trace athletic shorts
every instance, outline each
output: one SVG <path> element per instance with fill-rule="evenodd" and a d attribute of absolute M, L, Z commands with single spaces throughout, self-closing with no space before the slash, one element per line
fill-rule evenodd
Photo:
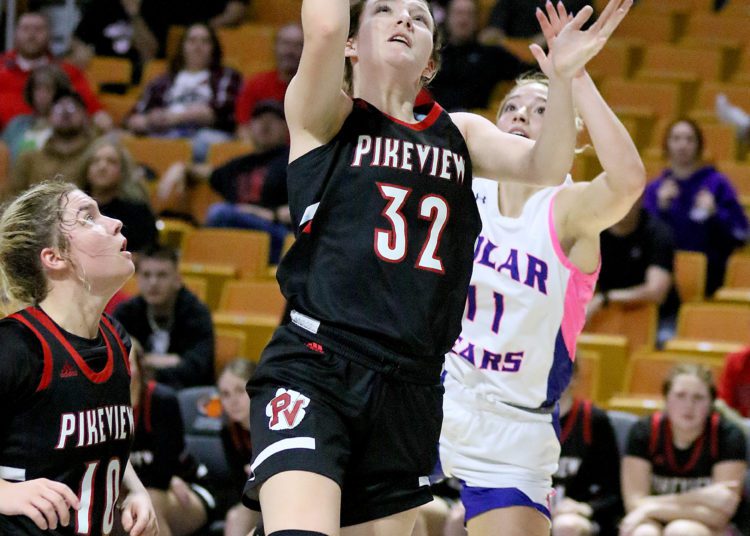
<path fill-rule="evenodd" d="M 440 461 L 445 474 L 458 478 L 463 484 L 461 496 L 467 511 L 466 520 L 493 509 L 516 506 L 525 506 L 533 508 L 550 517 L 549 502 L 552 492 L 552 476 L 556 470 L 560 452 L 560 443 L 553 425 L 553 415 L 532 412 L 511 406 L 484 401 L 452 377 L 445 378 L 444 418 L 440 444 Z"/>
<path fill-rule="evenodd" d="M 440 361 L 425 367 L 406 360 L 394 361 L 391 356 L 382 356 L 379 361 L 357 352 L 328 336 L 310 333 L 294 324 L 278 328 L 264 352 L 259 367 L 247 387 L 251 400 L 251 427 L 253 442 L 252 472 L 244 491 L 243 501 L 249 508 L 258 509 L 259 486 L 270 477 L 280 472 L 298 470 L 316 473 L 334 480 L 342 489 L 341 526 L 348 526 L 381 518 L 419 506 L 430 501 L 429 476 L 437 460 L 437 444 L 441 428 L 443 387 L 440 383 Z"/>

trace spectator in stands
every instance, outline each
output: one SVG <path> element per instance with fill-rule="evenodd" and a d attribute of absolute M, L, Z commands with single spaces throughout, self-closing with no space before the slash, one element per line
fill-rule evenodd
<path fill-rule="evenodd" d="M 34 184 L 61 174 L 67 181 L 76 179 L 86 151 L 94 138 L 88 122 L 84 103 L 80 95 L 70 90 L 60 89 L 53 98 L 50 114 L 51 135 L 40 149 L 20 154 L 15 164 L 10 186 L 12 195 L 19 193 Z"/>
<path fill-rule="evenodd" d="M 197 23 L 187 28 L 182 38 L 178 52 L 170 62 L 169 71 L 149 83 L 126 122 L 128 128 L 136 134 L 169 137 L 187 137 L 192 139 L 194 160 L 204 161 L 211 143 L 228 140 L 235 129 L 234 112 L 235 102 L 241 83 L 241 75 L 235 70 L 222 65 L 222 50 L 215 31 L 204 23 Z"/>
<path fill-rule="evenodd" d="M 134 68 L 132 83 L 138 83 L 144 63 L 155 57 L 163 57 L 169 24 L 168 13 L 160 2 L 153 0 L 97 0 L 85 4 L 82 8 L 82 15 L 71 41 L 70 61 L 85 70 L 93 56 L 117 57 L 130 60 Z"/>
<path fill-rule="evenodd" d="M 687 536 L 725 534 L 739 504 L 746 470 L 746 440 L 742 430 L 714 410 L 715 389 L 710 370 L 697 364 L 679 364 L 672 370 L 664 384 L 665 409 L 638 421 L 630 431 L 621 473 L 623 497 L 627 513 L 620 526 L 621 536 L 670 535 Z"/>
<path fill-rule="evenodd" d="M 744 418 L 750 418 L 750 346 L 738 352 L 732 353 L 725 358 L 724 365 L 718 386 L 718 395 L 721 400 L 725 401 L 727 405 L 739 412 Z"/>
<path fill-rule="evenodd" d="M 262 100 L 273 99 L 283 103 L 286 90 L 299 65 L 303 43 L 303 33 L 300 24 L 294 23 L 281 27 L 276 35 L 275 49 L 276 69 L 254 75 L 245 81 L 237 99 L 236 110 L 236 118 L 238 126 L 237 136 L 248 141 L 251 137 L 249 127 L 252 113 L 257 103 Z"/>
<path fill-rule="evenodd" d="M 502 80 L 514 80 L 517 76 L 531 67 L 500 46 L 489 46 L 481 44 L 477 41 L 478 23 L 478 11 L 477 0 L 452 0 L 448 6 L 445 24 L 447 43 L 441 52 L 441 67 L 430 86 L 431 92 L 444 109 L 451 111 L 465 109 L 487 108 L 494 87 Z"/>
<path fill-rule="evenodd" d="M 214 335 L 210 311 L 196 296 L 183 286 L 178 269 L 178 257 L 175 251 L 166 247 L 152 247 L 141 252 L 136 261 L 136 273 L 140 295 L 118 304 L 114 315 L 132 336 L 143 342 L 146 353 L 145 365 L 155 370 L 155 380 L 176 389 L 198 385 L 207 385 L 213 383 L 214 354 Z"/>
<path fill-rule="evenodd" d="M 708 259 L 706 290 L 706 295 L 710 297 L 723 282 L 727 259 L 734 249 L 745 242 L 748 237 L 748 222 L 731 181 L 714 167 L 703 163 L 703 135 L 698 125 L 690 119 L 678 119 L 668 126 L 663 143 L 665 155 L 669 162 L 669 167 L 647 186 L 644 196 L 644 208 L 669 225 L 672 231 L 677 249 L 704 252 Z"/>
<path fill-rule="evenodd" d="M 544 10 L 547 0 L 497 0 L 491 12 L 487 27 L 481 32 L 480 41 L 489 44 L 499 44 L 506 38 L 519 38 L 532 40 L 541 45 L 545 42 L 535 15 L 537 8 Z M 592 0 L 566 0 L 564 4 L 568 12 L 574 14 L 587 5 L 593 5 Z M 593 16 L 587 23 L 587 27 L 595 20 Z"/>
<path fill-rule="evenodd" d="M 201 22 L 207 22 L 213 28 L 236 26 L 246 19 L 250 0 L 178 0 L 173 4 L 172 23 L 187 26 Z"/>
<path fill-rule="evenodd" d="M 620 458 L 613 428 L 605 411 L 587 401 L 574 397 L 578 373 L 578 360 L 574 364 L 573 379 L 560 398 L 561 455 L 557 471 L 553 477 L 553 483 L 556 493 L 553 498 L 552 517 L 552 536 L 565 536 L 569 535 L 586 536 L 596 534 L 602 536 L 613 536 L 617 534 L 616 521 L 622 514 L 619 471 Z"/>
<path fill-rule="evenodd" d="M 56 62 L 49 51 L 49 26 L 47 18 L 39 12 L 26 12 L 19 17 L 15 31 L 14 48 L 0 56 L 0 127 L 4 127 L 16 115 L 32 112 L 31 106 L 23 100 L 23 89 L 30 74 L 34 68 Z M 73 87 L 82 97 L 88 112 L 92 114 L 93 124 L 101 130 L 109 130 L 113 124 L 111 117 L 103 108 L 82 71 L 68 62 L 61 61 L 57 64 L 63 69 L 70 79 Z"/>
<path fill-rule="evenodd" d="M 32 71 L 24 87 L 23 94 L 24 100 L 32 109 L 31 113 L 18 115 L 13 118 L 6 126 L 2 135 L 3 142 L 8 146 L 12 162 L 23 151 L 40 149 L 51 135 L 52 131 L 49 121 L 49 115 L 55 94 L 60 90 L 73 90 L 68 77 L 57 65 L 42 65 Z"/>
<path fill-rule="evenodd" d="M 199 465 L 186 450 L 184 435 L 184 426 L 175 390 L 147 379 L 143 363 L 144 358 L 143 349 L 139 342 L 133 339 L 133 350 L 130 355 L 131 384 L 130 390 L 136 426 L 130 458 L 131 463 L 143 484 L 147 489 L 156 513 L 159 526 L 159 534 L 163 536 L 187 536 L 205 526 L 215 507 L 215 500 L 208 490 L 197 484 Z"/>
<path fill-rule="evenodd" d="M 170 167 L 159 182 L 157 197 L 164 200 L 162 207 L 177 213 L 187 212 L 187 190 L 194 182 L 209 180 L 212 188 L 227 201 L 210 205 L 204 225 L 215 227 L 232 227 L 261 230 L 269 233 L 271 238 L 269 261 L 274 264 L 278 262 L 285 238 L 289 231 L 290 220 L 286 182 L 286 171 L 289 157 L 288 130 L 285 120 L 283 103 L 275 100 L 265 100 L 257 103 L 253 111 L 250 126 L 250 138 L 255 149 L 252 153 L 232 160 L 213 170 L 208 165 L 191 165 L 184 163 L 177 163 Z"/>
<path fill-rule="evenodd" d="M 236 500 L 240 497 L 246 481 L 250 473 L 251 447 L 251 439 L 249 427 L 249 414 L 250 402 L 245 386 L 255 371 L 255 363 L 246 359 L 238 358 L 228 363 L 220 375 L 217 384 L 225 418 L 221 433 L 221 438 L 233 478 L 232 490 Z M 236 502 L 227 512 L 224 536 L 245 536 L 256 526 L 260 519 L 259 513 L 251 510 Z"/>
<path fill-rule="evenodd" d="M 644 210 L 640 201 L 635 203 L 627 215 L 619 222 L 601 233 L 601 269 L 596 293 L 587 310 L 588 317 L 611 303 L 634 305 L 653 302 L 659 306 L 659 328 L 657 332 L 657 344 L 660 346 L 674 335 L 680 301 L 674 286 L 673 271 L 675 248 L 670 227 Z"/>
<path fill-rule="evenodd" d="M 122 232 L 128 241 L 128 251 L 138 252 L 157 243 L 158 237 L 155 218 L 148 201 L 148 193 L 138 169 L 130 155 L 120 142 L 106 135 L 93 142 L 86 152 L 78 179 L 84 190 L 96 200 L 102 213 L 107 216 L 118 219 L 123 222 Z"/>

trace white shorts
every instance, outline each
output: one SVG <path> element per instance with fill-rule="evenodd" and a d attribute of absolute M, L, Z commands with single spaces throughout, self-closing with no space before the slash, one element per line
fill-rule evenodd
<path fill-rule="evenodd" d="M 551 414 L 535 413 L 499 403 L 491 403 L 480 398 L 449 375 L 445 379 L 444 414 L 440 445 L 440 459 L 443 473 L 460 479 L 467 488 L 477 488 L 483 493 L 462 493 L 467 512 L 467 519 L 491 509 L 509 506 L 530 506 L 549 516 L 549 500 L 552 494 L 551 479 L 557 468 L 560 452 L 560 445 Z M 478 495 L 484 497 L 481 504 L 466 504 Z M 503 490 L 502 493 L 488 494 L 483 490 Z"/>

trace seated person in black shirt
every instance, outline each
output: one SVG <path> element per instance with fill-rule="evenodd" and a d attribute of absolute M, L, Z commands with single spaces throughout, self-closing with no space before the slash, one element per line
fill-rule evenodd
<path fill-rule="evenodd" d="M 710 370 L 698 364 L 679 364 L 672 370 L 664 384 L 665 410 L 640 419 L 631 429 L 621 471 L 622 495 L 627 513 L 620 526 L 621 536 L 649 536 L 653 535 L 706 536 L 730 534 L 730 521 L 739 504 L 746 470 L 746 440 L 742 430 L 715 410 L 716 390 Z"/>
<path fill-rule="evenodd" d="M 601 252 L 602 264 L 598 282 L 598 292 L 591 301 L 587 312 L 589 316 L 610 303 L 635 304 L 650 302 L 659 304 L 659 325 L 656 343 L 660 346 L 674 335 L 677 314 L 680 302 L 673 284 L 673 265 L 675 248 L 670 229 L 643 209 L 639 200 L 620 222 L 601 233 Z"/>
<path fill-rule="evenodd" d="M 544 41 L 535 13 L 537 8 L 544 10 L 547 0 L 496 0 L 495 6 L 493 7 L 487 27 L 482 32 L 480 40 L 486 43 L 498 43 L 507 38 L 529 39 L 542 45 Z M 575 14 L 587 5 L 593 5 L 592 0 L 567 0 L 563 3 L 569 13 Z M 584 29 L 595 21 L 593 16 L 584 27 Z"/>
<path fill-rule="evenodd" d="M 174 198 L 175 192 L 184 191 L 191 182 L 209 179 L 213 189 L 227 201 L 210 205 L 204 224 L 209 227 L 228 227 L 261 230 L 269 233 L 271 240 L 269 260 L 272 264 L 278 263 L 284 240 L 289 231 L 290 219 L 286 181 L 286 171 L 289 157 L 288 130 L 284 115 L 283 104 L 274 100 L 265 100 L 257 103 L 252 113 L 252 120 L 249 127 L 251 140 L 255 149 L 252 153 L 232 160 L 213 170 L 207 165 L 190 166 L 182 163 L 173 164 L 160 181 L 158 195 L 163 199 Z"/>
<path fill-rule="evenodd" d="M 123 234 L 128 241 L 128 249 L 134 253 L 157 243 L 158 237 L 155 218 L 148 201 L 148 193 L 138 175 L 139 171 L 131 157 L 122 144 L 109 137 L 102 137 L 91 144 L 84 156 L 82 168 L 77 182 L 83 185 L 83 189 L 96 200 L 102 213 L 107 216 L 118 219 L 123 222 Z"/>
<path fill-rule="evenodd" d="M 136 262 L 136 274 L 140 294 L 119 304 L 113 314 L 124 326 L 130 335 L 142 342 L 146 352 L 144 364 L 155 371 L 155 380 L 176 389 L 198 385 L 209 385 L 213 383 L 214 356 L 214 335 L 210 310 L 196 296 L 183 286 L 178 269 L 178 259 L 175 251 L 165 247 L 153 247 L 142 251 Z"/>
<path fill-rule="evenodd" d="M 466 109 L 487 108 L 493 89 L 497 83 L 504 80 L 511 81 L 531 67 L 502 47 L 482 45 L 477 41 L 478 21 L 478 9 L 476 0 L 451 0 L 448 5 L 445 25 L 447 42 L 441 53 L 441 68 L 430 86 L 430 90 L 438 103 L 448 111 Z"/>
<path fill-rule="evenodd" d="M 145 379 L 143 367 L 143 349 L 137 341 L 133 340 L 134 351 L 130 354 L 131 380 L 131 397 L 136 428 L 130 458 L 133 467 L 149 493 L 158 519 L 160 534 L 165 535 L 184 536 L 195 532 L 206 524 L 216 504 L 210 492 L 194 482 L 198 477 L 198 463 L 185 451 L 184 427 L 176 394 L 171 388 Z"/>
<path fill-rule="evenodd" d="M 556 493 L 553 499 L 552 516 L 552 536 L 559 536 L 572 534 L 583 536 L 597 534 L 601 536 L 613 536 L 617 534 L 616 521 L 622 513 L 619 471 L 620 458 L 613 428 L 605 411 L 588 401 L 573 397 L 578 369 L 577 362 L 574 363 L 573 379 L 560 399 L 561 454 L 557 472 L 553 476 L 553 484 Z"/>

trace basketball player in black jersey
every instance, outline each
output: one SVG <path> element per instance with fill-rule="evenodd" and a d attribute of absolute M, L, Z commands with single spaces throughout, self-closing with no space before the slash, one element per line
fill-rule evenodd
<path fill-rule="evenodd" d="M 665 410 L 636 422 L 630 432 L 622 465 L 622 493 L 627 513 L 620 526 L 620 536 L 710 536 L 727 534 L 729 523 L 739 504 L 746 469 L 746 440 L 741 429 L 714 410 L 716 390 L 710 370 L 698 364 L 679 364 L 671 371 L 664 385 Z"/>
<path fill-rule="evenodd" d="M 134 426 L 130 402 L 129 339 L 119 323 L 102 313 L 109 299 L 133 273 L 133 265 L 118 221 L 101 215 L 95 201 L 68 182 L 46 182 L 31 188 L 8 206 L 0 219 L 0 274 L 5 298 L 28 306 L 0 321 L 0 453 L 0 534 L 106 535 L 112 533 L 121 516 L 122 527 L 132 536 L 157 534 L 158 530 L 149 496 L 127 460 Z M 123 487 L 122 513 L 117 500 Z"/>
<path fill-rule="evenodd" d="M 539 184 L 559 184 L 571 165 L 575 140 L 571 78 L 602 46 L 624 15 L 615 0 L 588 32 L 579 30 L 592 12 L 587 7 L 565 26 L 548 55 L 533 45 L 534 57 L 552 74 L 544 131 L 536 142 L 501 132 L 490 122 L 474 114 L 447 114 L 436 103 L 420 111 L 412 106 L 421 86 L 437 72 L 437 34 L 427 0 L 303 0 L 302 14 L 305 42 L 299 69 L 288 90 L 285 103 L 291 139 L 288 187 L 297 240 L 277 271 L 281 287 L 292 308 L 292 323 L 279 329 L 264 353 L 256 375 L 249 383 L 253 456 L 245 497 L 247 504 L 261 503 L 266 535 L 410 534 L 418 506 L 431 500 L 427 477 L 433 468 L 440 426 L 442 389 L 439 378 L 443 357 L 458 335 L 471 270 L 473 247 L 480 225 L 471 186 L 472 174 Z M 349 91 L 340 88 L 346 73 Z"/>

